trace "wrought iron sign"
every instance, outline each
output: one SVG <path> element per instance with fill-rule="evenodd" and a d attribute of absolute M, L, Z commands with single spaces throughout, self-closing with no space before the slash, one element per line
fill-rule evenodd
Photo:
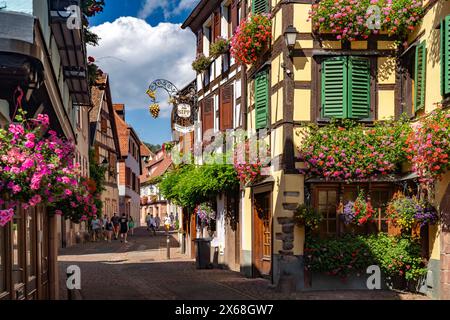
<path fill-rule="evenodd" d="M 150 107 L 150 112 L 155 119 L 159 116 L 159 105 L 156 100 L 156 89 L 164 89 L 169 95 L 169 103 L 173 105 L 171 118 L 173 127 L 173 129 L 181 133 L 188 133 L 194 131 L 198 105 L 197 88 L 195 82 L 182 90 L 178 90 L 174 84 L 167 80 L 159 79 L 152 82 L 147 92 L 153 103 Z"/>

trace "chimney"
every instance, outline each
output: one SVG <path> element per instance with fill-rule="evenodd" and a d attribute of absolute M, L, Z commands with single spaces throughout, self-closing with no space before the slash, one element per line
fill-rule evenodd
<path fill-rule="evenodd" d="M 114 104 L 114 109 L 118 116 L 124 120 L 125 122 L 125 105 L 123 104 Z"/>

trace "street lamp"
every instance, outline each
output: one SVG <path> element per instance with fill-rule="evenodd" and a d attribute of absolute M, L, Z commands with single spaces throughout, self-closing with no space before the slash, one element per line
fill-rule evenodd
<path fill-rule="evenodd" d="M 289 50 L 289 55 L 292 56 L 292 52 L 295 46 L 298 32 L 296 28 L 294 26 L 290 25 L 285 29 L 284 34 L 285 42 Z"/>

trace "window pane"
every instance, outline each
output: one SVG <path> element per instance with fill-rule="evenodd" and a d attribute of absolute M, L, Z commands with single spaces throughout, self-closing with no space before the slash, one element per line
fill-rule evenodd
<path fill-rule="evenodd" d="M 328 204 L 332 205 L 332 206 L 336 205 L 337 193 L 336 191 L 328 191 Z"/>
<path fill-rule="evenodd" d="M 319 205 L 326 205 L 327 203 L 327 191 L 319 191 L 318 194 L 318 200 Z"/>
<path fill-rule="evenodd" d="M 28 276 L 31 277 L 36 276 L 36 267 L 35 262 L 36 258 L 35 251 L 35 225 L 36 223 L 35 218 L 34 209 L 29 209 L 27 213 L 26 237 L 27 245 L 27 251 L 26 255 Z"/>
<path fill-rule="evenodd" d="M 24 249 L 23 236 L 23 219 L 16 214 L 13 221 L 13 284 L 17 284 L 24 283 L 24 263 L 22 254 Z"/>

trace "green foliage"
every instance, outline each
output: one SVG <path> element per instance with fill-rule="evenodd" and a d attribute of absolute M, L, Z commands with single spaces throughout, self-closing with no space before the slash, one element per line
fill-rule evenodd
<path fill-rule="evenodd" d="M 230 165 L 220 164 L 213 164 L 204 166 L 186 165 L 166 173 L 158 187 L 165 198 L 172 201 L 178 205 L 192 209 L 199 204 L 208 201 L 218 194 L 224 192 L 232 190 L 238 186 L 238 182 L 234 168 Z"/>
<path fill-rule="evenodd" d="M 344 277 L 350 274 L 361 273 L 365 273 L 366 269 L 371 265 L 378 265 L 385 275 L 393 277 L 396 276 L 404 277 L 408 280 L 416 280 L 427 271 L 421 257 L 421 248 L 419 243 L 415 240 L 409 237 L 396 237 L 381 233 L 377 235 L 363 235 L 357 236 L 348 234 L 338 238 L 323 239 L 315 238 L 307 238 L 305 249 L 306 267 L 314 272 L 323 272 L 333 275 Z"/>
<path fill-rule="evenodd" d="M 222 54 L 223 54 L 227 52 L 229 48 L 229 41 L 223 38 L 218 38 L 215 42 L 210 45 L 210 53 L 211 57 L 216 58 Z"/>
<path fill-rule="evenodd" d="M 106 190 L 105 184 L 106 182 L 106 178 L 105 176 L 108 169 L 106 166 L 102 166 L 97 163 L 94 156 L 95 152 L 92 148 L 89 152 L 89 157 L 90 159 L 89 164 L 90 180 L 91 188 L 91 192 L 94 198 L 94 202 L 98 210 L 97 214 L 100 216 L 102 215 L 103 203 L 101 200 L 101 196 L 102 192 Z"/>
<path fill-rule="evenodd" d="M 198 73 L 200 73 L 206 70 L 211 64 L 211 59 L 208 57 L 207 57 L 202 54 L 201 54 L 197 56 L 197 58 L 193 61 L 192 66 L 193 70 L 197 72 Z"/>
<path fill-rule="evenodd" d="M 314 230 L 318 228 L 323 219 L 323 215 L 321 214 L 316 210 L 312 207 L 305 204 L 300 204 L 294 214 L 294 220 L 297 225 L 301 227 L 304 226 L 309 230 Z"/>
<path fill-rule="evenodd" d="M 97 46 L 98 46 L 99 42 L 100 39 L 98 35 L 94 33 L 87 28 L 84 28 L 83 33 L 84 31 L 84 38 L 86 45 Z"/>
<path fill-rule="evenodd" d="M 154 153 L 159 152 L 157 151 L 161 150 L 162 146 L 159 144 L 153 144 L 145 142 L 144 144 Z"/>

